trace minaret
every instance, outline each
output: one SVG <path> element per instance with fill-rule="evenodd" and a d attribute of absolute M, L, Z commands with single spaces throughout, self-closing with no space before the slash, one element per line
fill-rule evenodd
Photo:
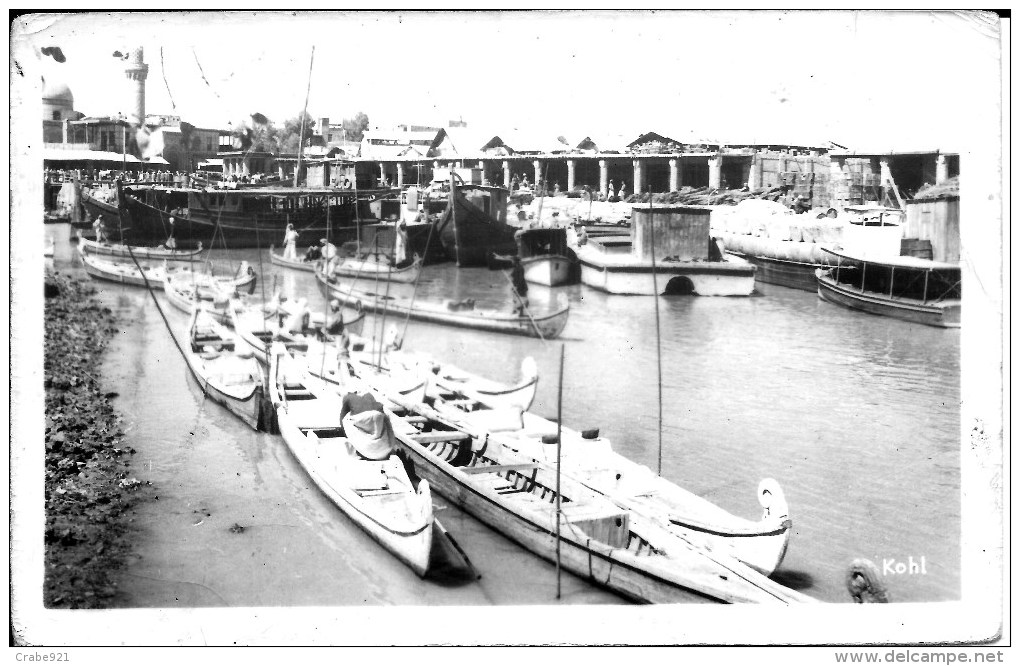
<path fill-rule="evenodd" d="M 132 82 L 133 99 L 129 100 L 129 115 L 128 119 L 132 124 L 140 126 L 144 124 L 145 118 L 145 81 L 147 77 L 148 67 L 143 61 L 143 49 L 139 47 L 132 50 L 125 68 L 126 77 Z"/>

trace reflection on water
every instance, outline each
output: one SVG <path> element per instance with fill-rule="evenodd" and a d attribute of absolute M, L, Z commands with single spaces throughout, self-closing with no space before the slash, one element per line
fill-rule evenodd
<path fill-rule="evenodd" d="M 761 477 L 777 478 L 786 493 L 795 527 L 790 549 L 777 577 L 824 601 L 848 601 L 842 580 L 850 560 L 862 556 L 876 562 L 925 558 L 928 574 L 890 576 L 886 583 L 897 602 L 958 599 L 960 582 L 959 331 L 937 329 L 851 311 L 819 300 L 815 294 L 764 285 L 753 298 L 660 298 L 662 366 L 662 475 L 749 519 L 761 511 L 754 494 Z M 301 572 L 277 572 L 288 584 L 252 568 L 262 592 L 252 591 L 250 582 L 227 574 L 233 597 L 282 604 L 551 603 L 552 568 L 436 498 L 438 512 L 484 574 L 482 582 L 446 587 L 419 580 L 353 526 L 312 487 L 279 438 L 252 432 L 213 405 L 201 405 L 201 391 L 187 383 L 183 366 L 151 305 L 135 288 L 108 287 L 144 330 L 124 351 L 131 357 L 124 381 L 136 382 L 145 399 L 125 397 L 117 402 L 135 437 L 166 449 L 166 460 L 193 475 L 190 490 L 218 503 L 233 501 L 294 527 L 264 530 L 259 552 L 298 546 L 308 551 Z M 577 285 L 559 289 L 570 296 L 572 311 L 562 339 L 553 342 L 408 322 L 405 345 L 497 379 L 513 381 L 525 356 L 536 358 L 543 377 L 533 409 L 544 416 L 555 415 L 559 349 L 566 345 L 563 416 L 569 426 L 601 428 L 620 452 L 655 469 L 659 455 L 655 306 L 653 298 L 608 295 Z M 512 308 L 509 284 L 500 272 L 443 265 L 425 267 L 416 297 L 424 299 L 475 299 L 478 307 Z M 263 251 L 261 280 L 268 296 L 276 288 L 289 297 L 305 296 L 313 306 L 322 298 L 312 275 L 272 266 Z M 617 602 L 616 598 L 572 577 L 566 600 L 577 603 Z M 247 260 L 258 270 L 258 254 L 251 250 L 222 254 L 217 261 Z M 554 290 L 532 285 L 532 302 L 547 303 Z M 194 458 L 205 456 L 212 470 L 199 472 Z M 157 605 L 163 600 L 139 594 L 136 603 Z M 228 471 L 212 471 L 227 458 Z M 365 333 L 376 326 L 370 314 Z"/>

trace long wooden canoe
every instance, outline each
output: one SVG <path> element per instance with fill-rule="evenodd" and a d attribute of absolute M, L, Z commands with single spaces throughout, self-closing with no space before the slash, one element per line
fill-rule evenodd
<path fill-rule="evenodd" d="M 156 263 L 139 261 L 141 272 L 134 262 L 126 263 L 107 260 L 84 252 L 79 245 L 78 253 L 88 274 L 92 277 L 118 283 L 144 287 L 148 283 L 151 288 L 161 288 L 168 272 L 165 262 Z M 255 288 L 256 274 L 246 261 L 242 261 L 235 276 L 215 278 L 224 286 L 238 290 L 245 290 L 250 294 Z M 174 268 L 173 273 L 180 278 L 191 275 L 190 267 Z"/>
<path fill-rule="evenodd" d="M 230 324 L 230 317 L 228 307 L 230 299 L 236 296 L 236 291 L 232 286 L 224 285 L 206 274 L 188 275 L 176 275 L 171 272 L 164 276 L 164 290 L 170 303 L 183 312 L 189 313 L 196 308 L 203 310 L 212 318 L 220 324 Z"/>
<path fill-rule="evenodd" d="M 195 261 L 203 250 L 201 242 L 198 243 L 197 249 L 186 250 L 182 249 L 172 250 L 164 247 L 130 246 L 123 244 L 102 243 L 87 237 L 79 232 L 77 237 L 79 245 L 85 252 L 106 257 L 112 257 L 130 260 L 132 255 L 140 261 L 146 260 L 189 261 Z"/>
<path fill-rule="evenodd" d="M 273 245 L 270 248 L 270 259 L 272 264 L 284 267 L 307 272 L 315 272 L 315 261 L 307 261 L 302 258 L 289 259 L 275 252 Z"/>
<path fill-rule="evenodd" d="M 569 316 L 569 303 L 564 304 L 553 312 L 531 316 L 527 314 L 521 315 L 495 310 L 470 308 L 464 309 L 454 309 L 454 304 L 428 302 L 400 296 L 387 296 L 351 288 L 341 283 L 334 277 L 325 277 L 321 271 L 316 271 L 316 279 L 321 290 L 331 298 L 335 298 L 346 305 L 376 313 L 403 316 L 424 321 L 472 329 L 552 339 L 560 335 L 565 327 Z"/>
<path fill-rule="evenodd" d="M 253 307 L 241 308 L 231 303 L 229 313 L 231 324 L 236 332 L 253 350 L 257 359 L 268 367 L 271 346 L 274 341 L 283 342 L 290 351 L 297 353 L 306 353 L 310 343 L 315 341 L 314 336 L 309 336 L 284 330 L 280 323 L 280 315 L 289 316 L 285 305 L 275 304 L 271 306 L 272 312 L 268 313 L 262 308 Z M 344 319 L 344 328 L 351 334 L 358 334 L 363 328 L 365 316 L 364 312 L 354 313 L 345 310 L 342 315 Z M 313 312 L 311 324 L 322 323 L 323 319 L 321 313 L 316 316 Z M 332 337 L 327 335 L 329 343 L 333 343 Z"/>
<path fill-rule="evenodd" d="M 774 479 L 765 479 L 759 484 L 757 498 L 764 511 L 760 520 L 750 520 L 736 516 L 707 500 L 652 472 L 648 467 L 638 464 L 615 452 L 609 440 L 599 436 L 597 429 L 583 433 L 563 426 L 561 430 L 562 445 L 560 456 L 562 473 L 595 492 L 603 495 L 621 507 L 642 515 L 686 540 L 716 552 L 725 553 L 766 575 L 770 575 L 780 564 L 787 550 L 792 528 L 787 502 L 779 484 Z M 436 411 L 478 437 L 489 437 L 490 446 L 495 446 L 551 464 L 556 462 L 557 423 L 531 413 L 510 413 L 505 409 L 476 408 L 469 412 L 471 405 L 455 401 L 436 401 Z"/>
<path fill-rule="evenodd" d="M 784 587 L 724 553 L 716 553 L 684 539 L 638 513 L 627 510 L 568 478 L 561 485 L 560 535 L 557 540 L 555 469 L 538 460 L 498 447 L 437 415 L 410 414 L 411 405 L 393 412 L 395 432 L 414 463 L 417 474 L 430 481 L 432 488 L 468 513 L 546 559 L 555 560 L 558 545 L 563 568 L 637 601 L 656 603 L 712 601 L 792 604 L 814 601 L 804 595 Z"/>
<path fill-rule="evenodd" d="M 247 345 L 239 341 L 233 333 L 218 323 L 204 310 L 194 309 L 191 316 L 188 343 L 184 349 L 184 355 L 189 369 L 208 398 L 222 405 L 256 430 L 263 426 L 263 377 L 261 369 Z"/>
<path fill-rule="evenodd" d="M 411 568 L 419 576 L 426 576 L 431 559 L 434 521 L 429 483 L 423 480 L 414 488 L 399 458 L 393 454 L 383 460 L 369 460 L 362 457 L 349 445 L 344 423 L 340 421 L 340 399 L 334 395 L 313 395 L 305 385 L 306 373 L 280 343 L 272 346 L 269 379 L 270 397 L 275 408 L 279 430 L 292 454 L 315 484 L 336 506 L 369 535 Z"/>

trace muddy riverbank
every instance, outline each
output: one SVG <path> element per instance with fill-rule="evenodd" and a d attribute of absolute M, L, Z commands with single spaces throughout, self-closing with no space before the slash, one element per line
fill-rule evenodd
<path fill-rule="evenodd" d="M 43 601 L 50 608 L 106 608 L 117 592 L 116 573 L 131 550 L 130 524 L 140 482 L 130 474 L 133 449 L 123 443 L 120 420 L 109 402 L 116 394 L 105 390 L 99 376 L 101 361 L 109 339 L 116 328 L 112 311 L 97 300 L 95 287 L 82 281 L 52 272 L 46 277 L 44 378 L 46 411 L 45 426 L 45 565 Z"/>

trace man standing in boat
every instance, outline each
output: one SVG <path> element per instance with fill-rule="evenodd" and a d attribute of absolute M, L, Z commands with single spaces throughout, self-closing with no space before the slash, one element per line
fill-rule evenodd
<path fill-rule="evenodd" d="M 102 214 L 99 214 L 93 224 L 96 240 L 96 242 L 101 243 L 107 242 L 105 227 Z"/>
<path fill-rule="evenodd" d="M 514 256 L 513 261 L 510 278 L 516 304 L 514 310 L 514 314 L 521 315 L 525 314 L 529 304 L 527 296 L 528 290 L 528 286 L 525 279 L 523 266 L 519 256 Z"/>
<path fill-rule="evenodd" d="M 401 268 L 405 266 L 407 262 L 407 258 L 408 236 L 406 224 L 402 219 L 397 224 L 396 228 L 394 248 L 394 267 Z"/>
<path fill-rule="evenodd" d="M 289 259 L 293 260 L 297 258 L 296 249 L 296 244 L 298 237 L 298 232 L 295 231 L 293 223 L 288 223 L 285 233 L 284 242 L 284 259 Z"/>

